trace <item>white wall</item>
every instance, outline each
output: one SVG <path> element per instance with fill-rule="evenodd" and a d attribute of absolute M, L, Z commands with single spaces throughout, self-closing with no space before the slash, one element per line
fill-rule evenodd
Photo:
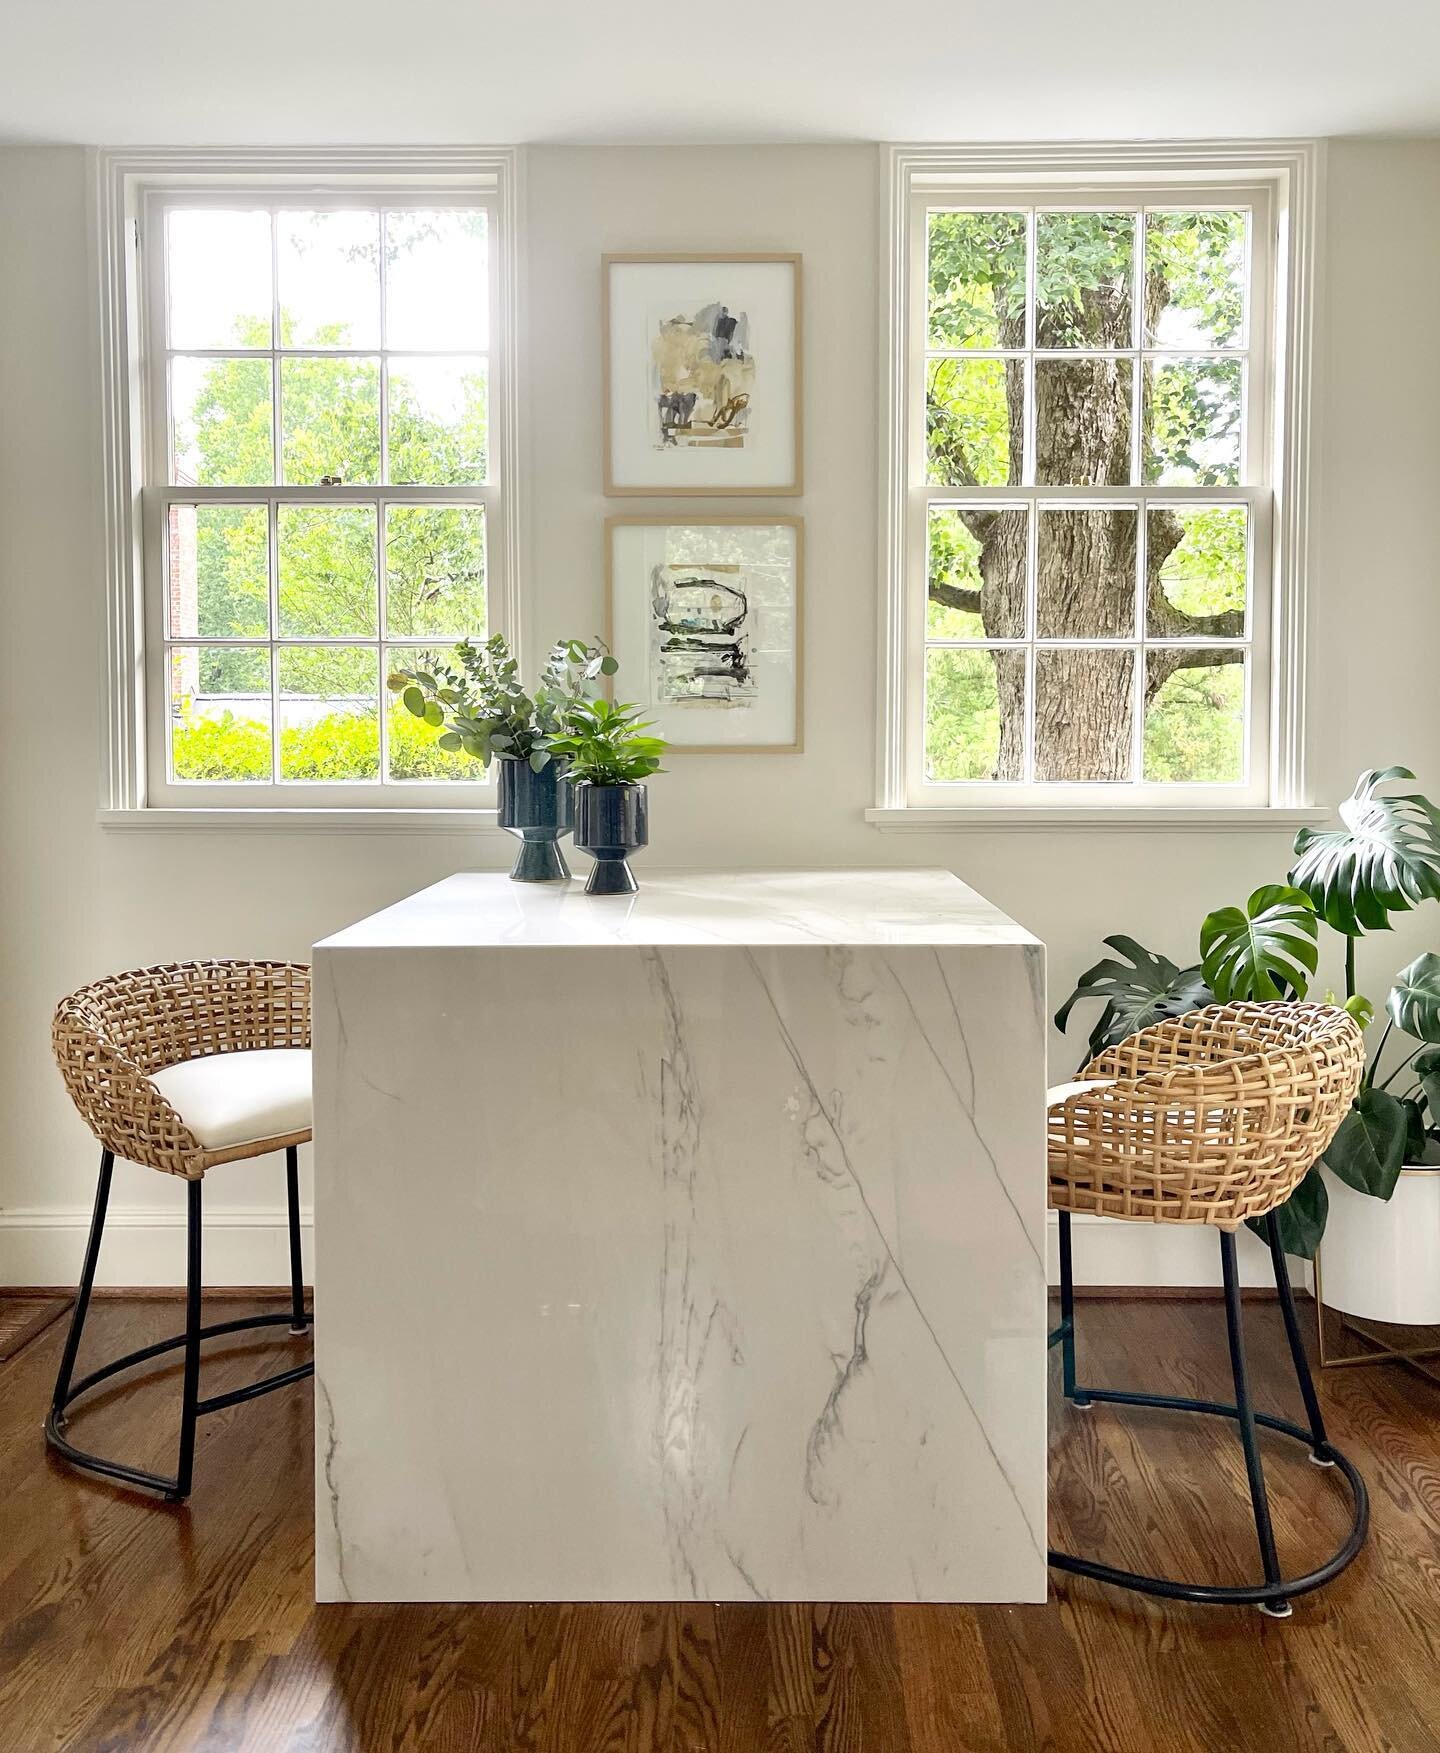
<path fill-rule="evenodd" d="M 604 250 L 742 247 L 804 252 L 807 308 L 806 497 L 792 506 L 807 518 L 807 754 L 795 757 L 675 757 L 654 788 L 649 865 L 949 865 L 1048 942 L 1052 995 L 1063 996 L 1105 932 L 1121 928 L 1178 957 L 1189 954 L 1202 912 L 1284 872 L 1287 837 L 1266 831 L 1219 835 L 1093 831 L 882 837 L 860 815 L 872 800 L 876 477 L 876 155 L 861 147 L 531 149 L 528 172 L 529 492 L 533 642 L 599 628 L 602 610 L 601 518 L 616 509 L 600 492 L 599 254 Z M 0 645 L 0 995 L 0 1283 L 62 1283 L 76 1272 L 97 1152 L 66 1100 L 48 1053 L 48 1016 L 58 995 L 101 972 L 167 958 L 241 953 L 305 957 L 314 938 L 456 868 L 504 868 L 510 843 L 494 836 L 106 832 L 96 825 L 102 579 L 98 546 L 97 419 L 83 153 L 71 148 L 0 148 L 0 593 L 8 636 Z M 1440 283 L 1440 143 L 1332 146 L 1327 240 L 1328 352 L 1319 405 L 1325 464 L 1311 609 L 1315 776 L 1322 801 L 1339 798 L 1362 766 L 1404 760 L 1440 791 L 1440 721 L 1429 682 L 1440 625 L 1432 509 L 1440 466 L 1440 352 L 1434 345 L 1434 287 Z M 224 1167 L 207 1180 L 208 1272 L 213 1283 L 282 1279 L 279 1162 Z M 121 1281 L 171 1283 L 180 1276 L 178 1183 L 133 1167 L 119 1171 L 109 1261 Z M 1108 1282 L 1200 1282 L 1213 1276 L 1207 1238 L 1098 1225 L 1077 1240 L 1078 1272 Z M 1362 947 L 1362 973 L 1377 994 L 1433 927 L 1410 928 Z M 1080 1048 L 1056 1039 L 1055 1071 L 1068 1072 Z"/>

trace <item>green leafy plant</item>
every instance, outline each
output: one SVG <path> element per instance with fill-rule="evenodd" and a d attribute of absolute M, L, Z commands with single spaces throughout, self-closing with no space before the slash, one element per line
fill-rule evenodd
<path fill-rule="evenodd" d="M 1201 967 L 1215 998 L 1222 1003 L 1243 999 L 1274 1001 L 1305 992 L 1318 962 L 1317 925 L 1313 904 L 1302 891 L 1282 885 L 1268 885 L 1254 891 L 1243 908 L 1227 907 L 1211 912 L 1203 921 L 1200 934 Z"/>
<path fill-rule="evenodd" d="M 478 646 L 466 641 L 454 647 L 455 663 L 442 662 L 429 669 L 398 668 L 388 676 L 388 685 L 410 713 L 438 731 L 437 747 L 451 753 L 462 752 L 488 767 L 492 759 L 524 760 L 538 772 L 561 752 L 557 741 L 568 728 L 571 713 L 586 702 L 601 677 L 615 674 L 618 661 L 600 644 L 565 639 L 553 645 L 533 694 L 526 692 L 505 638 L 497 633 Z"/>
<path fill-rule="evenodd" d="M 1417 794 L 1381 795 L 1378 789 L 1383 783 L 1415 777 L 1409 769 L 1397 766 L 1362 773 L 1351 797 L 1340 805 L 1341 829 L 1301 829 L 1295 841 L 1296 862 L 1289 876 L 1292 883 L 1305 890 L 1326 922 L 1352 942 L 1368 930 L 1389 929 L 1389 914 L 1413 908 L 1425 898 L 1440 899 L 1440 814 L 1429 800 Z"/>
<path fill-rule="evenodd" d="M 551 752 L 568 758 L 571 779 L 600 786 L 617 786 L 641 782 L 662 769 L 659 763 L 667 745 L 661 737 L 644 734 L 651 726 L 640 717 L 640 707 L 596 698 L 573 701 L 567 712 L 564 730 L 549 740 Z"/>
<path fill-rule="evenodd" d="M 1086 1056 L 1091 1058 L 1151 1024 L 1181 1015 L 1211 1002 L 1213 996 L 1198 965 L 1181 968 L 1164 956 L 1150 951 L 1128 936 L 1115 934 L 1102 941 L 1127 960 L 1104 958 L 1080 975 L 1075 990 L 1055 1014 L 1055 1027 L 1064 1032 L 1074 1006 L 1084 999 L 1103 998 L 1106 1002 L 1091 1032 Z"/>
<path fill-rule="evenodd" d="M 1256 889 L 1244 907 L 1217 908 L 1201 924 L 1199 965 L 1182 968 L 1124 936 L 1103 940 L 1130 958 L 1130 968 L 1106 957 L 1085 971 L 1054 1020 L 1063 1031 L 1075 1004 L 1088 997 L 1106 998 L 1106 1006 L 1090 1037 L 1089 1056 L 1158 1019 L 1218 1001 L 1304 999 L 1318 964 L 1317 926 L 1322 920 L 1345 938 L 1345 1007 L 1363 1030 L 1376 1016 L 1376 1006 L 1356 988 L 1356 941 L 1368 931 L 1390 929 L 1391 915 L 1440 896 L 1440 811 L 1420 793 L 1385 794 L 1380 787 L 1415 776 L 1403 766 L 1363 772 L 1351 797 L 1340 806 L 1341 828 L 1300 831 L 1288 883 Z M 1440 1140 L 1440 955 L 1425 952 L 1399 973 L 1385 1003 L 1387 1020 L 1357 1096 L 1322 1160 L 1336 1176 L 1360 1193 L 1389 1200 L 1403 1166 L 1423 1161 Z M 1317 1163 L 1276 1214 L 1286 1251 L 1312 1258 L 1328 1219 L 1328 1197 Z M 1396 1032 L 1414 1044 L 1397 1059 L 1390 1044 Z"/>

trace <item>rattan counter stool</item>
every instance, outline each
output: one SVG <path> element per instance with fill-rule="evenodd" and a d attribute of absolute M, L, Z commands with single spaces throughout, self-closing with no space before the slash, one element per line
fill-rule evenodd
<path fill-rule="evenodd" d="M 311 1326 L 303 1295 L 298 1200 L 297 1147 L 311 1138 L 309 969 L 299 964 L 215 960 L 151 967 L 118 974 L 85 986 L 60 1002 L 53 1019 L 53 1047 L 67 1090 L 101 1146 L 99 1180 L 82 1272 L 45 1430 L 47 1445 L 74 1466 L 181 1502 L 191 1493 L 197 1418 L 313 1375 L 313 1360 L 224 1394 L 199 1398 L 200 1344 L 209 1338 L 280 1324 L 301 1335 Z M 181 1177 L 187 1182 L 186 1322 L 184 1332 L 124 1355 L 74 1381 L 75 1365 L 92 1292 L 116 1157 Z M 202 1325 L 202 1184 L 207 1169 L 281 1150 L 286 1152 L 291 1311 Z M 127 1370 L 181 1347 L 184 1355 L 178 1464 L 171 1478 L 79 1449 L 67 1438 L 68 1411 L 80 1396 Z"/>
<path fill-rule="evenodd" d="M 1062 1346 L 1064 1397 L 1079 1411 L 1097 1402 L 1199 1413 L 1235 1421 L 1242 1441 L 1264 1582 L 1237 1586 L 1179 1582 L 1051 1550 L 1052 1567 L 1151 1595 L 1199 1603 L 1257 1606 L 1272 1617 L 1289 1617 L 1289 1599 L 1330 1582 L 1358 1554 L 1368 1528 L 1368 1496 L 1357 1470 L 1328 1440 L 1298 1326 L 1287 1266 L 1274 1214 L 1329 1143 L 1359 1086 L 1365 1060 L 1362 1035 L 1348 1014 L 1326 1004 L 1241 1004 L 1211 1007 L 1147 1028 L 1091 1060 L 1074 1082 L 1051 1092 L 1048 1113 L 1049 1204 L 1059 1212 L 1061 1319 L 1050 1340 Z M 1071 1213 L 1091 1213 L 1133 1222 L 1212 1225 L 1219 1233 L 1234 1404 L 1078 1386 L 1076 1381 Z M 1303 1442 L 1317 1466 L 1337 1469 L 1348 1485 L 1353 1511 L 1349 1536 L 1328 1561 L 1300 1577 L 1281 1577 L 1256 1433 L 1257 1425 Z M 1262 1218 L 1307 1427 L 1252 1409 L 1244 1345 L 1234 1231 L 1248 1218 Z"/>

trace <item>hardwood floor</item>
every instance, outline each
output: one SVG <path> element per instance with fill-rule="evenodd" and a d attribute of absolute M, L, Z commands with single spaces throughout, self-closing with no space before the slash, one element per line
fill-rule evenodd
<path fill-rule="evenodd" d="M 454 1752 L 481 1750 L 905 1753 L 1235 1753 L 1436 1753 L 1440 1742 L 1440 1389 L 1400 1369 L 1329 1371 L 1320 1384 L 1334 1439 L 1358 1462 L 1372 1490 L 1370 1546 L 1337 1583 L 1278 1623 L 1254 1613 L 1167 1606 L 1060 1579 L 1046 1607 L 751 1606 L 349 1607 L 312 1605 L 311 1442 L 307 1391 L 293 1388 L 202 1421 L 192 1505 L 161 1508 L 66 1473 L 43 1458 L 39 1428 L 65 1329 L 40 1323 L 0 1367 L 0 1751 L 59 1749 Z M 1052 1538 L 1113 1560 L 1238 1581 L 1255 1563 L 1240 1448 L 1224 1426 L 1160 1413 L 1068 1412 L 1052 1391 Z M 1223 1316 L 1218 1302 L 1086 1300 L 1079 1305 L 1081 1379 L 1184 1393 L 1218 1392 L 1225 1380 Z M 1281 1559 L 1300 1567 L 1331 1548 L 1344 1522 L 1340 1488 L 1288 1445 L 1265 1444 Z M 76 1415 L 82 1438 L 159 1467 L 171 1464 L 178 1373 L 170 1367 Z M 120 1299 L 97 1304 L 86 1346 L 109 1356 L 177 1328 L 177 1304 Z M 1247 1306 L 1256 1394 L 1262 1407 L 1296 1407 L 1276 1306 Z M 207 1393 L 258 1375 L 277 1347 L 243 1341 L 211 1348 Z"/>

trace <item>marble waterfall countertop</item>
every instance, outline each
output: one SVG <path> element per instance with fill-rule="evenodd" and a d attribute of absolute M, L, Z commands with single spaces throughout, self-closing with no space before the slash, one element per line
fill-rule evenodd
<path fill-rule="evenodd" d="M 1042 1600 L 1045 1594 L 1044 964 L 1041 945 L 946 871 L 907 870 L 648 874 L 637 896 L 608 898 L 477 874 L 452 877 L 316 945 L 317 1597 L 323 1600 L 783 1599 Z"/>

